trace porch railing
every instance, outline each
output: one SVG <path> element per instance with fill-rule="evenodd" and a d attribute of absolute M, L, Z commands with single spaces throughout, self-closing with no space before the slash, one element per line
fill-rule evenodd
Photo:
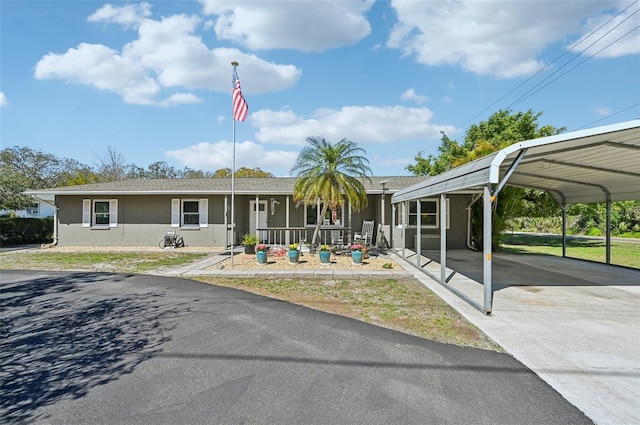
<path fill-rule="evenodd" d="M 258 228 L 257 231 L 262 243 L 270 245 L 281 245 L 283 246 L 294 243 L 310 242 L 315 230 L 315 227 L 270 227 L 268 228 Z M 319 244 L 333 245 L 335 240 L 333 232 L 338 232 L 340 238 L 346 244 L 350 239 L 350 229 L 345 227 L 338 227 L 333 226 L 329 227 L 320 227 Z"/>

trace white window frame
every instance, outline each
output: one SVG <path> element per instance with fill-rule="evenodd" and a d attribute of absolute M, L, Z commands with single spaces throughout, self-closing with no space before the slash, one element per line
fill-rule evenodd
<path fill-rule="evenodd" d="M 435 217 L 435 224 L 431 225 L 421 224 L 422 229 L 440 229 L 440 198 L 420 198 L 421 206 L 421 215 L 430 215 Z M 409 200 L 406 210 L 406 222 L 408 228 L 417 228 L 417 224 L 410 224 L 411 220 L 410 219 L 411 216 L 415 215 L 417 221 L 417 209 L 415 213 L 411 213 L 411 203 L 416 203 L 416 200 Z M 449 229 L 450 227 L 450 198 L 446 198 L 447 205 L 446 206 L 446 228 Z M 424 204 L 428 202 L 434 202 L 436 207 L 435 213 L 426 213 L 424 208 Z M 397 214 L 400 216 L 400 213 Z"/>
<path fill-rule="evenodd" d="M 40 213 L 40 203 L 36 202 L 31 205 L 26 207 L 26 214 L 32 216 L 38 216 Z"/>
<path fill-rule="evenodd" d="M 316 226 L 316 224 L 320 218 L 323 202 L 317 201 L 315 206 L 316 210 L 316 223 L 310 223 L 307 221 L 308 215 L 308 207 L 311 207 L 305 204 L 304 215 L 304 223 L 305 227 Z M 340 224 L 324 224 L 324 220 L 322 226 L 328 226 L 343 227 L 344 225 L 345 209 L 345 205 L 343 204 L 338 208 L 340 211 Z"/>
<path fill-rule="evenodd" d="M 83 199 L 82 208 L 82 227 L 89 228 L 102 228 L 106 229 L 110 228 L 114 228 L 118 226 L 118 199 Z M 108 218 L 108 223 L 96 223 L 96 203 L 107 203 L 109 207 Z"/>
<path fill-rule="evenodd" d="M 204 198 L 199 199 L 193 198 L 175 198 L 171 200 L 171 227 L 196 228 L 204 228 L 208 227 L 208 199 Z M 184 209 L 185 202 L 196 202 L 198 206 L 198 223 L 193 223 L 185 224 L 185 215 L 196 214 L 192 212 L 185 212 L 185 207 Z"/>

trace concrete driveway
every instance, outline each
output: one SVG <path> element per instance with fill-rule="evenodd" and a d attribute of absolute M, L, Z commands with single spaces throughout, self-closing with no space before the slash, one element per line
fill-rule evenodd
<path fill-rule="evenodd" d="M 177 278 L 95 273 L 1 272 L 0 301 L 2 322 L 0 422 L 4 423 L 79 424 L 421 424 L 583 424 L 593 422 L 525 366 L 507 354 L 441 344 L 283 302 L 230 289 Z"/>
<path fill-rule="evenodd" d="M 640 321 L 640 270 L 553 256 L 497 253 L 493 257 L 494 308 L 491 316 L 486 316 L 423 273 L 411 266 L 416 277 L 516 358 L 530 368 L 600 425 L 640 424 Z M 482 277 L 482 254 L 467 250 L 449 250 L 447 258 L 451 286 L 481 303 L 483 292 Z M 431 274 L 439 276 L 439 252 L 424 252 L 432 261 L 423 261 Z"/>

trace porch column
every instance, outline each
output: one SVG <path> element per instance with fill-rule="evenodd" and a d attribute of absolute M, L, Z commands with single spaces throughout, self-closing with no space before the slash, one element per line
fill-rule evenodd
<path fill-rule="evenodd" d="M 288 194 L 286 197 L 286 209 L 285 226 L 287 229 L 285 235 L 285 245 L 289 246 L 290 242 L 290 230 L 288 229 L 290 226 L 290 197 Z"/>
<path fill-rule="evenodd" d="M 229 223 L 228 210 L 229 212 L 228 205 L 228 198 L 225 194 L 224 201 L 224 217 L 225 239 L 225 247 L 226 247 L 230 246 L 229 227 L 228 228 Z"/>
<path fill-rule="evenodd" d="M 487 314 L 491 312 L 492 304 L 492 267 L 491 263 L 492 247 L 492 242 L 491 238 L 492 234 L 492 196 L 488 185 L 484 187 L 483 200 L 483 275 L 484 297 L 484 310 Z"/>
<path fill-rule="evenodd" d="M 447 256 L 446 237 L 447 208 L 447 206 L 445 194 L 441 194 L 440 197 L 440 255 L 441 272 L 440 275 L 441 283 L 444 284 L 446 283 L 446 260 Z"/>
<path fill-rule="evenodd" d="M 349 238 L 348 238 L 350 246 L 353 242 L 352 237 L 352 208 L 351 203 L 349 203 L 348 208 L 348 221 L 349 225 L 348 229 L 349 233 Z"/>
<path fill-rule="evenodd" d="M 260 238 L 260 232 L 258 231 L 259 223 L 260 223 L 259 218 L 259 195 L 256 195 L 254 208 L 255 208 L 254 214 L 255 216 L 255 223 L 256 227 L 255 231 L 256 235 Z"/>

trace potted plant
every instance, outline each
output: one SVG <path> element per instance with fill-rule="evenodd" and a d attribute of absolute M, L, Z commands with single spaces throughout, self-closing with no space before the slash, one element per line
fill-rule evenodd
<path fill-rule="evenodd" d="M 269 247 L 264 244 L 260 244 L 255 246 L 256 256 L 258 264 L 267 264 L 267 262 Z"/>
<path fill-rule="evenodd" d="M 252 233 L 248 233 L 243 236 L 242 244 L 244 245 L 244 250 L 245 254 L 251 254 L 255 253 L 255 248 L 258 243 L 259 243 L 259 239 L 257 235 Z"/>
<path fill-rule="evenodd" d="M 361 244 L 355 244 L 351 246 L 351 252 L 352 260 L 353 264 L 360 265 L 362 264 L 364 246 Z"/>
<path fill-rule="evenodd" d="M 299 249 L 299 245 L 295 243 L 289 245 L 288 255 L 289 257 L 289 262 L 290 264 L 294 264 L 299 262 L 300 253 Z"/>
<path fill-rule="evenodd" d="M 319 251 L 318 253 L 321 264 L 330 264 L 330 258 L 331 254 L 330 247 L 327 245 L 322 245 L 319 247 Z"/>

